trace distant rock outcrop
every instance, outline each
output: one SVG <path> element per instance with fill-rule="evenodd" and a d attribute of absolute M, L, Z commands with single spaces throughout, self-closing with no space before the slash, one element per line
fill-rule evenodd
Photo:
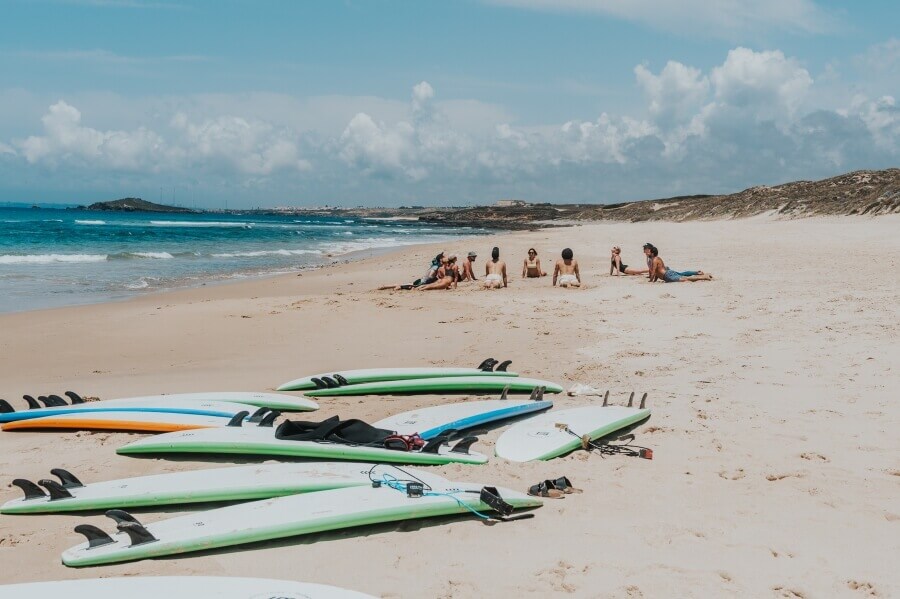
<path fill-rule="evenodd" d="M 159 204 L 143 200 L 140 198 L 124 198 L 112 201 L 97 202 L 85 207 L 78 207 L 86 210 L 105 211 L 140 212 L 183 213 L 193 213 L 197 211 L 186 208 Z"/>

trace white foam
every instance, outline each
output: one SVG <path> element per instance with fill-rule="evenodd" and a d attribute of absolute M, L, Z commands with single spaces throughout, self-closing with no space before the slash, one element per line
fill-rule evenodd
<path fill-rule="evenodd" d="M 304 249 L 294 250 L 280 249 L 278 250 L 266 250 L 230 253 L 220 253 L 212 254 L 213 257 L 223 258 L 246 257 L 259 257 L 272 255 L 287 256 L 309 254 L 321 254 L 321 251 L 317 250 Z"/>
<path fill-rule="evenodd" d="M 178 227 L 227 227 L 252 228 L 252 223 L 243 222 L 221 221 L 169 221 L 151 220 L 150 224 L 155 226 Z"/>
<path fill-rule="evenodd" d="M 133 252 L 128 255 L 142 258 L 159 259 L 172 259 L 175 257 L 173 255 L 167 252 Z"/>
<path fill-rule="evenodd" d="M 107 225 L 106 221 L 100 220 L 79 220 L 75 219 L 75 224 L 84 225 Z"/>
<path fill-rule="evenodd" d="M 77 254 L 43 254 L 39 255 L 0 255 L 0 264 L 40 264 L 63 263 L 85 263 L 102 262 L 107 260 L 107 255 Z"/>

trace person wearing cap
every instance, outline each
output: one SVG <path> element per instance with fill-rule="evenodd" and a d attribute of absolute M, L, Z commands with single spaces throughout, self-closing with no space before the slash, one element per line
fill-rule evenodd
<path fill-rule="evenodd" d="M 610 276 L 629 275 L 639 275 L 649 273 L 649 264 L 647 269 L 633 269 L 622 263 L 620 255 L 621 254 L 621 250 L 619 246 L 613 246 L 611 251 Z"/>
<path fill-rule="evenodd" d="M 573 251 L 569 248 L 565 248 L 561 254 L 561 259 L 556 261 L 553 277 L 553 286 L 559 285 L 561 287 L 581 287 L 580 275 L 578 262 L 574 258 Z"/>
<path fill-rule="evenodd" d="M 485 287 L 491 289 L 507 288 L 507 271 L 505 262 L 499 259 L 500 253 L 498 246 L 492 249 L 491 260 L 486 263 L 484 283 Z"/>
<path fill-rule="evenodd" d="M 474 263 L 477 257 L 477 253 L 473 251 L 468 252 L 466 261 L 463 262 L 460 276 L 460 280 L 465 281 L 476 281 L 477 279 L 474 274 Z"/>

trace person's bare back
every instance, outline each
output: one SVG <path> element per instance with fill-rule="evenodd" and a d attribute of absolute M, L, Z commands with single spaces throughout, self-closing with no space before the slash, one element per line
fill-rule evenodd
<path fill-rule="evenodd" d="M 506 262 L 499 260 L 499 248 L 495 247 L 492 251 L 492 259 L 486 263 L 485 270 L 484 286 L 487 288 L 497 288 L 506 287 L 508 283 L 507 278 Z"/>
<path fill-rule="evenodd" d="M 556 261 L 553 278 L 553 286 L 559 285 L 561 287 L 580 287 L 581 283 L 578 261 L 574 259 L 572 250 L 568 248 L 563 250 L 561 259 Z"/>

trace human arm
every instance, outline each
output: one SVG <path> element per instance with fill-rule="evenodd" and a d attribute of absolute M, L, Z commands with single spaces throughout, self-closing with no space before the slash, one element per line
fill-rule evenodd
<path fill-rule="evenodd" d="M 559 262 L 556 262 L 555 265 L 552 282 L 553 286 L 557 286 L 557 281 L 559 274 L 560 270 L 560 266 Z"/>
<path fill-rule="evenodd" d="M 507 287 L 507 273 L 506 264 L 504 263 L 502 267 L 502 276 L 503 284 L 504 288 Z"/>
<path fill-rule="evenodd" d="M 523 262 L 522 278 L 526 278 L 527 274 L 527 260 L 526 258 Z"/>
<path fill-rule="evenodd" d="M 577 260 L 575 260 L 573 264 L 575 277 L 579 284 L 581 283 L 579 267 Z"/>
<path fill-rule="evenodd" d="M 658 279 L 657 272 L 657 264 L 658 258 L 654 258 L 651 262 L 649 272 L 649 281 L 654 282 Z"/>

